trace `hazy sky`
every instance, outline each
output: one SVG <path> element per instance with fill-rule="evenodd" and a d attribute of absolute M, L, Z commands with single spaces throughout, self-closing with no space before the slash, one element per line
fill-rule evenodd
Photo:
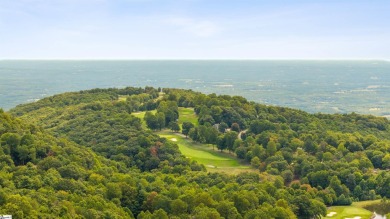
<path fill-rule="evenodd" d="M 390 59 L 390 0 L 322 0 L 314 1 L 292 0 L 280 1 L 270 0 L 266 1 L 260 0 L 0 0 L 0 59 L 100 59 L 104 58 L 137 59 L 286 59 Z"/>

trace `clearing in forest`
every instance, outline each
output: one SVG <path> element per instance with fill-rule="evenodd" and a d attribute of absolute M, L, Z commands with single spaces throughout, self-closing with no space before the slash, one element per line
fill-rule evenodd
<path fill-rule="evenodd" d="M 157 132 L 158 135 L 176 143 L 179 147 L 179 149 L 183 155 L 200 163 L 205 165 L 208 171 L 213 172 L 224 172 L 232 174 L 236 174 L 241 172 L 252 171 L 257 171 L 247 164 L 245 164 L 237 159 L 234 155 L 227 152 L 222 152 L 218 151 L 216 147 L 214 149 L 212 145 L 198 143 L 193 141 L 190 139 L 179 133 L 174 133 L 167 129 Z M 198 122 L 197 117 L 194 111 L 194 108 L 189 108 L 179 107 L 179 117 L 178 122 L 180 126 L 184 122 L 190 122 L 197 126 Z M 142 120 L 142 127 L 147 129 L 145 121 L 143 119 L 145 115 L 146 111 L 140 112 L 135 112 L 131 114 L 139 118 Z M 156 110 L 150 111 L 155 115 Z"/>
<path fill-rule="evenodd" d="M 179 118 L 178 122 L 181 128 L 182 123 L 185 122 L 190 122 L 194 124 L 196 127 L 198 124 L 198 120 L 197 116 L 194 111 L 194 108 L 189 108 L 179 107 Z"/>
<path fill-rule="evenodd" d="M 374 200 L 374 201 L 353 202 L 351 206 L 333 206 L 327 209 L 327 216 L 321 218 L 326 219 L 343 219 L 347 218 L 356 219 L 368 219 L 372 218 L 373 214 L 374 213 L 370 211 L 363 208 L 363 206 L 379 202 L 378 200 Z"/>
<path fill-rule="evenodd" d="M 235 156 L 226 152 L 221 152 L 214 148 L 210 145 L 194 142 L 190 139 L 186 138 L 182 135 L 178 133 L 174 133 L 168 130 L 164 130 L 157 133 L 160 136 L 175 142 L 179 147 L 179 149 L 183 155 L 200 163 L 205 165 L 208 171 L 213 172 L 223 172 L 230 173 L 234 174 L 247 171 L 257 171 L 249 165 L 242 164 Z"/>
<path fill-rule="evenodd" d="M 197 116 L 196 115 L 194 111 L 194 108 L 189 108 L 179 107 L 179 117 L 178 122 L 181 128 L 182 123 L 185 122 L 190 122 L 197 126 L 198 124 Z M 142 111 L 138 112 L 133 112 L 132 115 L 142 120 L 142 127 L 146 129 L 146 124 L 144 120 L 144 118 L 146 111 Z M 152 114 L 154 114 L 158 111 L 156 110 L 151 110 Z"/>

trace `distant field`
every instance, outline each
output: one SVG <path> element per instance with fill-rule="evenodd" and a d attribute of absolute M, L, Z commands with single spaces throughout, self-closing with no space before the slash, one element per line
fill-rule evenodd
<path fill-rule="evenodd" d="M 355 218 L 360 217 L 360 219 L 369 219 L 373 216 L 373 212 L 370 211 L 363 208 L 364 206 L 380 202 L 380 200 L 376 200 L 372 201 L 353 202 L 351 206 L 333 206 L 329 208 L 327 212 L 328 216 L 327 217 L 323 217 L 323 219 L 340 219 L 351 218 L 351 219 Z"/>
<path fill-rule="evenodd" d="M 182 135 L 173 133 L 167 130 L 164 130 L 157 133 L 162 137 L 166 138 L 177 143 L 182 154 L 191 159 L 195 160 L 200 163 L 205 165 L 207 169 L 211 172 L 225 172 L 233 174 L 246 171 L 256 171 L 248 165 L 241 164 L 234 156 L 227 153 L 217 151 L 217 149 L 213 150 L 212 146 L 204 144 L 196 143 L 189 139 L 187 139 Z"/>
<path fill-rule="evenodd" d="M 283 106 L 300 109 L 309 112 L 338 113 L 349 113 L 353 112 L 385 116 L 390 116 L 390 72 L 390 62 L 368 60 L 364 61 L 312 61 L 264 60 L 254 61 L 210 60 L 196 61 L 192 60 L 164 61 L 108 61 L 60 61 L 2 60 L 0 75 L 0 104 L 6 111 L 22 103 L 32 102 L 38 99 L 67 91 L 74 91 L 100 87 L 121 87 L 125 86 L 142 87 L 146 86 L 183 88 L 206 93 L 211 93 L 242 96 L 251 101 L 265 104 Z M 68 72 L 80 72 L 84 74 L 68 74 Z M 15 78 L 23 78 L 23 84 Z M 214 69 L 215 73 L 210 75 L 210 69 Z M 19 66 L 23 66 L 24 70 L 20 71 Z M 131 78 L 131 80 L 124 80 L 124 78 Z M 316 73 L 312 74 L 314 68 Z"/>

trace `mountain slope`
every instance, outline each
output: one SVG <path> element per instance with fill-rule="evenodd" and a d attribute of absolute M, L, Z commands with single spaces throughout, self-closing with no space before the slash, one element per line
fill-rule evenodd
<path fill-rule="evenodd" d="M 141 218 L 163 212 L 179 217 L 187 217 L 207 212 L 211 215 L 223 216 L 222 203 L 232 207 L 231 211 L 237 211 L 237 218 L 263 214 L 265 218 L 276 217 L 277 213 L 270 210 L 269 204 L 285 208 L 286 215 L 280 218 L 293 218 L 292 213 L 301 218 L 308 218 L 325 213 L 325 205 L 348 205 L 355 200 L 370 200 L 390 196 L 389 184 L 390 180 L 390 124 L 387 119 L 368 115 L 348 114 L 344 115 L 312 114 L 297 110 L 282 107 L 268 106 L 247 101 L 245 98 L 211 94 L 207 95 L 182 89 L 163 89 L 167 94 L 161 97 L 154 88 L 128 88 L 124 89 L 99 89 L 56 95 L 31 104 L 21 105 L 10 111 L 13 115 L 32 122 L 58 138 L 65 138 L 75 145 L 90 148 L 96 153 L 116 163 L 116 168 L 121 172 L 136 171 L 143 180 L 143 188 L 137 188 L 139 196 L 130 202 L 120 199 L 115 201 L 121 206 L 130 209 L 133 214 Z M 145 114 L 145 121 L 150 129 L 157 130 L 175 126 L 179 115 L 178 107 L 194 107 L 199 122 L 184 132 L 194 141 L 215 145 L 219 149 L 231 153 L 259 170 L 259 174 L 253 173 L 245 173 L 232 176 L 205 173 L 203 167 L 183 157 L 174 143 L 158 136 L 152 131 L 143 129 L 140 119 L 130 114 L 137 111 L 154 111 Z M 200 194 L 206 189 L 210 196 L 201 201 L 195 201 L 191 194 Z M 176 181 L 169 179 L 172 174 L 182 179 Z M 20 160 L 22 165 L 27 160 Z"/>

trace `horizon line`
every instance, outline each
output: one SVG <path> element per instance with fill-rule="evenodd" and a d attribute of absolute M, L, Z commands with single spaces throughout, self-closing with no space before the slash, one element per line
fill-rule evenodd
<path fill-rule="evenodd" d="M 0 59 L 0 61 L 381 61 L 390 62 L 390 59 L 378 58 L 341 58 L 343 59 L 335 58 L 79 58 L 24 58 L 18 59 L 20 58 L 7 58 L 3 59 Z"/>

